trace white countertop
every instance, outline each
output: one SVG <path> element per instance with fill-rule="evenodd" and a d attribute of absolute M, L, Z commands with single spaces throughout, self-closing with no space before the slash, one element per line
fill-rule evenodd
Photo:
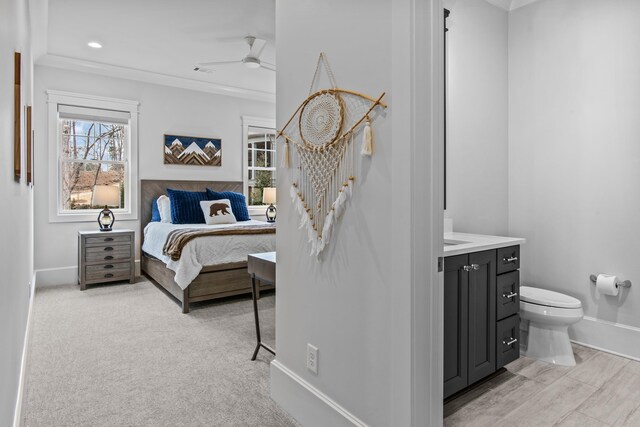
<path fill-rule="evenodd" d="M 472 234 L 452 232 L 444 233 L 445 246 L 444 247 L 444 257 L 480 251 L 523 244 L 527 241 L 523 238 L 519 238 Z M 447 245 L 447 242 L 455 243 L 460 242 L 465 243 Z"/>

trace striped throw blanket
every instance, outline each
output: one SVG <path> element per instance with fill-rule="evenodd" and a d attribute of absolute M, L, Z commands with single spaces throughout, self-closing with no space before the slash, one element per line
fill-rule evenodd
<path fill-rule="evenodd" d="M 200 237 L 220 235 L 235 235 L 258 234 L 275 234 L 276 230 L 275 223 L 264 223 L 264 225 L 241 226 L 218 229 L 180 229 L 172 231 L 168 236 L 163 249 L 163 254 L 170 257 L 173 261 L 177 261 L 181 258 L 182 251 L 186 244 L 192 240 Z"/>

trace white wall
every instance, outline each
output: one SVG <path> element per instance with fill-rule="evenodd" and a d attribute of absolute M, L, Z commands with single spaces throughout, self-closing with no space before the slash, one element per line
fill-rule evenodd
<path fill-rule="evenodd" d="M 506 235 L 508 231 L 508 96 L 507 56 L 508 12 L 481 0 L 445 0 L 444 5 L 452 12 L 447 20 L 448 65 L 447 80 L 447 217 L 453 218 L 454 231 L 496 235 Z"/>
<path fill-rule="evenodd" d="M 640 327 L 640 238 L 638 183 L 640 179 L 640 58 L 637 51 L 640 38 L 640 2 L 633 0 L 544 0 L 511 12 L 509 26 L 509 78 L 510 100 L 509 141 L 509 234 L 525 237 L 528 243 L 522 247 L 522 282 L 567 293 L 581 300 L 587 316 L 605 321 Z M 633 287 L 616 298 L 598 296 L 589 280 L 590 273 L 609 272 L 633 281 Z M 637 337 L 634 346 L 638 350 Z"/>
<path fill-rule="evenodd" d="M 441 3 L 379 0 L 364 2 L 278 0 L 276 7 L 277 61 L 277 125 L 282 126 L 308 94 L 319 52 L 326 52 L 339 87 L 359 91 L 375 97 L 385 90 L 389 109 L 373 123 L 376 149 L 372 158 L 360 158 L 353 196 L 320 260 L 310 256 L 306 235 L 297 228 L 300 220 L 288 196 L 291 183 L 289 170 L 278 169 L 278 205 L 277 262 L 278 291 L 276 295 L 277 356 L 271 367 L 271 397 L 306 426 L 347 425 L 362 423 L 374 426 L 425 424 L 428 417 L 434 426 L 441 422 L 442 379 L 436 374 L 441 367 L 441 352 L 429 341 L 440 342 L 441 332 L 440 311 L 428 305 L 440 301 L 435 253 L 430 252 L 415 265 L 412 253 L 441 249 L 442 229 L 432 226 L 443 218 L 430 204 L 432 191 L 441 184 L 435 164 L 441 153 L 434 142 L 442 130 L 430 117 L 430 101 L 441 98 L 440 87 L 431 93 L 430 29 L 413 24 L 441 10 Z M 314 375 L 306 367 L 307 342 L 319 347 L 318 374 Z M 419 283 L 419 298 L 412 299 L 412 282 Z M 412 348 L 412 334 L 416 334 L 419 344 Z M 423 378 L 412 378 L 414 372 L 426 372 Z M 417 70 L 421 72 L 419 80 L 413 80 Z M 361 137 L 356 137 L 359 152 Z M 325 78 L 321 87 L 329 86 Z M 424 311 L 430 312 L 422 322 Z"/>
<path fill-rule="evenodd" d="M 139 170 L 138 175 L 140 179 L 153 179 L 242 181 L 242 137 L 241 116 L 245 115 L 269 118 L 275 118 L 275 105 L 267 103 L 144 83 L 135 81 L 40 66 L 35 67 L 35 101 L 38 111 L 46 112 L 46 90 L 50 89 L 139 101 Z M 36 243 L 35 260 L 36 270 L 77 266 L 77 231 L 97 228 L 95 222 L 73 223 L 50 223 L 47 212 L 48 195 L 46 185 L 35 186 L 35 229 Z M 163 135 L 166 133 L 222 138 L 222 167 L 207 167 L 163 165 Z M 36 179 L 43 183 L 48 179 L 48 154 L 55 153 L 53 143 L 47 140 L 47 118 L 44 112 L 36 117 Z M 136 238 L 139 243 L 139 221 L 116 221 L 116 227 L 136 229 Z"/>
<path fill-rule="evenodd" d="M 0 212 L 0 270 L 2 274 L 0 281 L 0 425 L 7 426 L 12 424 L 17 395 L 30 294 L 29 286 L 33 270 L 33 231 L 32 210 L 33 200 L 32 191 L 26 184 L 26 176 L 24 172 L 19 182 L 14 181 L 13 152 L 13 136 L 14 51 L 22 52 L 22 105 L 31 104 L 32 92 L 31 88 L 32 72 L 27 2 L 18 0 L 0 0 L 0 93 L 2 97 L 0 104 L 0 184 L 0 198 L 2 205 Z M 26 167 L 26 145 L 23 131 L 22 170 Z"/>

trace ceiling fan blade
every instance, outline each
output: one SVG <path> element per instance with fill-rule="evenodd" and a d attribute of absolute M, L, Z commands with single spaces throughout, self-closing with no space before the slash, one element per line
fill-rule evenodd
<path fill-rule="evenodd" d="M 274 72 L 276 71 L 275 65 L 267 63 L 261 61 L 260 65 L 262 69 L 263 68 Z"/>
<path fill-rule="evenodd" d="M 223 65 L 239 63 L 243 62 L 237 60 L 235 61 L 218 61 L 210 62 L 198 63 L 199 66 L 208 66 Z"/>
<path fill-rule="evenodd" d="M 255 38 L 252 44 L 249 52 L 247 56 L 254 58 L 259 58 L 263 50 L 266 45 L 266 40 L 262 39 Z"/>
<path fill-rule="evenodd" d="M 195 68 L 194 66 L 194 71 L 208 74 L 212 74 L 216 71 L 214 70 L 215 69 L 196 66 Z"/>

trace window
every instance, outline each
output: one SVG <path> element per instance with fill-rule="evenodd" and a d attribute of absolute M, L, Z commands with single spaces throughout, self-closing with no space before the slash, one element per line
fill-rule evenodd
<path fill-rule="evenodd" d="M 244 177 L 244 191 L 251 215 L 264 215 L 264 204 L 262 200 L 263 188 L 276 186 L 276 170 L 277 158 L 275 120 L 243 116 L 243 135 L 244 147 L 243 151 Z"/>
<path fill-rule="evenodd" d="M 264 205 L 262 200 L 263 188 L 268 187 L 275 187 L 276 183 L 276 151 L 275 132 L 273 129 L 269 129 L 250 127 L 248 131 L 247 151 L 248 169 L 248 191 L 247 193 L 249 206 L 257 206 Z"/>
<path fill-rule="evenodd" d="M 109 206 L 120 220 L 137 219 L 137 173 L 136 169 L 137 137 L 137 102 L 118 100 L 48 91 L 49 101 L 49 132 L 51 144 L 55 141 L 55 150 L 50 150 L 50 188 L 50 199 L 51 203 L 50 221 L 73 221 L 96 220 L 97 212 L 105 206 L 94 203 L 94 189 L 98 186 L 108 186 L 117 188 L 118 198 L 113 200 Z"/>

